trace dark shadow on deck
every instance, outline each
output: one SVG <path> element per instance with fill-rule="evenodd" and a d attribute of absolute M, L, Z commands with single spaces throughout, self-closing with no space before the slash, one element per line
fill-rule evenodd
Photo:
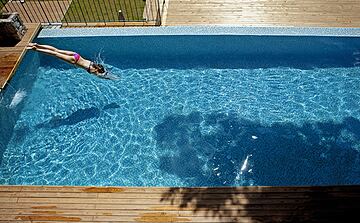
<path fill-rule="evenodd" d="M 215 192 L 213 187 L 241 185 L 264 185 L 268 186 L 333 185 L 360 184 L 360 158 L 358 149 L 360 145 L 360 121 L 352 117 L 345 118 L 341 123 L 330 122 L 304 123 L 301 127 L 290 123 L 277 123 L 270 126 L 265 126 L 257 122 L 237 118 L 236 114 L 224 114 L 220 113 L 206 114 L 195 112 L 188 115 L 173 115 L 166 118 L 154 128 L 158 146 L 166 155 L 160 157 L 160 170 L 177 176 L 190 186 L 195 185 L 205 187 L 197 189 L 173 188 L 163 195 L 162 201 L 169 201 L 181 208 L 189 208 L 194 212 L 205 212 L 207 216 L 233 222 L 239 221 L 238 216 L 250 217 L 253 221 L 260 216 L 260 222 L 288 221 L 307 221 L 340 220 L 344 218 L 344 213 L 351 216 L 360 208 L 359 189 L 350 196 L 337 198 L 337 194 L 325 187 L 316 187 L 313 192 L 311 188 L 298 194 L 294 193 L 288 195 L 284 193 L 277 194 L 264 192 L 258 189 L 257 193 L 251 193 L 258 187 L 249 187 L 250 194 L 246 188 L 229 188 Z M 269 219 L 264 218 L 262 208 L 267 208 L 271 211 Z M 248 165 L 243 166 L 247 157 Z"/>
<path fill-rule="evenodd" d="M 162 196 L 161 202 L 169 202 L 181 212 L 191 210 L 194 216 L 202 216 L 210 222 L 353 222 L 358 217 L 358 213 L 360 209 L 360 186 L 323 186 L 321 187 L 253 187 L 221 188 L 171 188 L 165 193 Z"/>

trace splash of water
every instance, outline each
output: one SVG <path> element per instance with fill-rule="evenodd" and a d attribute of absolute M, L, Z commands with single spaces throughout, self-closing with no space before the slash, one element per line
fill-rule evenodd
<path fill-rule="evenodd" d="M 105 63 L 105 60 L 102 55 L 103 53 L 103 49 L 101 49 L 98 53 L 95 58 L 95 62 L 98 64 L 102 64 L 105 68 L 106 69 L 106 73 L 103 75 L 97 75 L 100 77 L 105 79 L 114 80 L 118 80 L 120 79 L 119 75 L 117 75 L 113 73 L 110 71 L 113 67 L 112 66 Z"/>
<path fill-rule="evenodd" d="M 240 174 L 244 174 L 243 173 L 248 167 L 248 161 L 249 157 L 253 156 L 250 154 L 249 156 L 248 154 L 244 162 L 243 163 L 243 164 L 240 170 Z"/>
<path fill-rule="evenodd" d="M 244 175 L 244 172 L 248 169 L 249 159 L 252 155 L 252 154 L 248 155 L 247 154 L 246 158 L 239 169 L 239 171 L 238 171 L 235 179 L 235 183 L 238 185 L 246 185 L 247 183 L 250 185 L 252 185 L 251 178 L 248 183 L 247 181 Z M 247 171 L 247 172 L 251 172 L 251 169 Z"/>
<path fill-rule="evenodd" d="M 26 96 L 26 91 L 19 89 L 15 94 L 9 106 L 7 106 L 11 109 L 15 108 Z"/>
<path fill-rule="evenodd" d="M 0 106 L 3 107 L 7 107 L 2 104 L 4 98 L 2 94 L 1 95 L 1 90 L 0 93 Z"/>
<path fill-rule="evenodd" d="M 103 52 L 103 49 L 101 49 L 98 53 L 95 58 L 95 62 L 99 64 L 105 64 L 105 58 L 104 60 L 102 56 Z"/>
<path fill-rule="evenodd" d="M 355 51 L 353 54 L 355 61 L 353 65 L 356 66 L 360 66 L 360 51 Z"/>

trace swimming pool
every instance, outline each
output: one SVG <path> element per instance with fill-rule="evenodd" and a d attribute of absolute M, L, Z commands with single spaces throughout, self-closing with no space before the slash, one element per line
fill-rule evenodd
<path fill-rule="evenodd" d="M 128 186 L 230 186 L 253 185 L 319 185 L 360 184 L 360 38 L 356 29 L 356 35 L 332 36 L 327 34 L 315 35 L 319 30 L 296 33 L 264 34 L 233 32 L 217 32 L 215 27 L 206 34 L 180 29 L 152 28 L 148 29 L 99 29 L 81 30 L 88 35 L 82 37 L 78 30 L 44 30 L 37 39 L 37 42 L 76 51 L 86 58 L 94 58 L 100 54 L 109 70 L 121 78 L 117 81 L 99 79 L 53 58 L 33 52 L 27 53 L 13 79 L 1 96 L 0 115 L 1 151 L 0 184 L 33 185 L 105 185 Z"/>

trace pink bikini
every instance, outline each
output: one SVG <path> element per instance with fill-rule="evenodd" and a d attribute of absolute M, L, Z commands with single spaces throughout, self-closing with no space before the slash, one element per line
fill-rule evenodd
<path fill-rule="evenodd" d="M 77 53 L 76 53 L 72 56 L 74 56 L 75 62 L 76 64 L 80 58 L 80 55 Z"/>
<path fill-rule="evenodd" d="M 77 53 L 76 53 L 73 55 L 75 60 L 75 64 L 79 61 L 80 57 L 81 56 Z M 93 65 L 93 62 L 90 62 L 90 63 L 87 69 L 86 69 L 88 73 L 92 73 L 91 72 L 90 70 Z"/>

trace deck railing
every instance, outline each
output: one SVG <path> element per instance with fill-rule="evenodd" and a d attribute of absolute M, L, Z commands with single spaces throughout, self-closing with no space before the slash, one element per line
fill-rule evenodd
<path fill-rule="evenodd" d="M 25 23 L 40 23 L 48 25 L 77 26 L 99 26 L 144 25 L 161 25 L 161 10 L 165 0 L 0 0 L 0 6 L 3 12 L 18 12 Z"/>

